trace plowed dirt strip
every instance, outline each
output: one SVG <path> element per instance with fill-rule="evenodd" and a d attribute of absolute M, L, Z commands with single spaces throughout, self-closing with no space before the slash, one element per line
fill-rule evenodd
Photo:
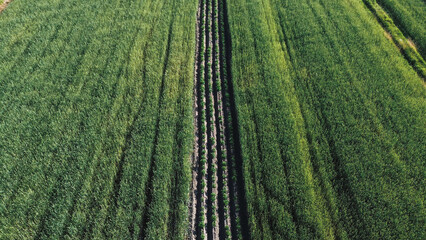
<path fill-rule="evenodd" d="M 8 4 L 12 2 L 12 0 L 4 0 L 4 1 L 0 6 L 0 14 L 8 5 Z"/>
<path fill-rule="evenodd" d="M 231 124 L 233 116 L 230 105 L 230 91 L 228 79 L 226 72 L 227 65 L 226 56 L 223 17 L 224 2 L 216 0 L 200 0 L 197 18 L 197 31 L 196 35 L 197 41 L 196 60 L 194 72 L 195 79 L 194 100 L 194 121 L 195 125 L 194 138 L 194 152 L 192 158 L 193 168 L 192 173 L 193 177 L 189 210 L 189 239 L 240 239 L 240 225 L 239 194 L 236 170 L 233 131 Z"/>
<path fill-rule="evenodd" d="M 205 131 L 206 131 L 205 114 L 205 94 L 200 83 L 200 78 L 203 78 L 204 73 L 205 37 L 203 26 L 205 22 L 205 1 L 200 1 L 198 8 L 197 15 L 196 40 L 196 54 L 194 72 L 194 149 L 192 159 L 192 179 L 190 197 L 189 215 L 190 227 L 188 235 L 190 239 L 195 239 L 202 234 L 205 236 L 205 232 L 204 227 L 199 226 L 201 225 L 205 226 L 204 220 L 200 223 L 201 218 L 205 220 L 204 212 L 201 217 L 201 206 L 204 210 L 205 201 L 204 203 L 204 197 L 202 192 L 206 192 L 201 184 L 204 180 L 204 174 L 201 174 L 201 168 L 205 169 L 205 163 L 200 163 L 201 158 L 205 159 L 206 147 L 205 142 L 207 141 Z"/>
<path fill-rule="evenodd" d="M 206 15 L 208 18 L 206 29 L 208 33 L 207 50 L 207 54 L 206 85 L 207 92 L 206 99 L 207 97 L 208 117 L 208 144 L 209 148 L 208 185 L 208 202 L 209 206 L 208 211 L 208 222 L 207 226 L 208 234 L 208 239 L 219 239 L 218 216 L 218 208 L 217 197 L 218 193 L 217 188 L 218 180 L 217 172 L 218 140 L 216 133 L 216 116 L 217 102 L 215 101 L 214 94 L 213 83 L 215 74 L 214 62 L 215 50 L 213 46 L 214 37 L 213 32 L 213 9 L 214 7 L 213 0 L 208 0 L 208 12 Z"/>

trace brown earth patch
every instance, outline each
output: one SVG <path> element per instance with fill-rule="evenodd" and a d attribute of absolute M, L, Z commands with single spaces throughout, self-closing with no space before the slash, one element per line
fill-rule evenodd
<path fill-rule="evenodd" d="M 4 0 L 4 1 L 0 6 L 0 13 L 7 7 L 10 2 L 12 2 L 12 0 Z"/>

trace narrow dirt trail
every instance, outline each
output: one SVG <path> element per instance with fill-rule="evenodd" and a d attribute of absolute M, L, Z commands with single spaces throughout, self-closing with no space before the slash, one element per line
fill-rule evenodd
<path fill-rule="evenodd" d="M 208 234 L 208 239 L 219 239 L 218 214 L 218 204 L 217 199 L 218 191 L 217 184 L 218 186 L 217 169 L 217 158 L 218 154 L 217 147 L 217 140 L 216 117 L 217 103 L 215 100 L 215 93 L 213 87 L 214 77 L 216 74 L 214 65 L 215 55 L 213 45 L 214 39 L 213 28 L 214 24 L 213 17 L 214 19 L 213 13 L 215 5 L 213 0 L 209 0 L 207 6 L 207 13 L 206 15 L 208 19 L 206 23 L 207 38 L 206 45 L 207 43 L 206 86 L 207 105 L 208 109 L 207 113 L 208 117 L 207 120 L 208 128 L 208 164 L 208 190 L 209 204 L 207 214 L 208 212 L 208 222 L 207 226 Z"/>
<path fill-rule="evenodd" d="M 231 108 L 231 97 L 228 77 L 226 73 L 227 66 L 226 43 L 223 20 L 225 0 L 200 0 L 197 16 L 196 47 L 196 58 L 194 72 L 194 130 L 194 151 L 192 157 L 192 179 L 189 212 L 189 239 L 241 239 L 240 211 L 239 204 L 240 200 L 239 193 L 240 188 L 237 173 L 235 158 L 234 135 L 232 124 L 233 115 Z"/>
<path fill-rule="evenodd" d="M 0 13 L 7 7 L 9 3 L 10 3 L 14 0 L 4 0 L 4 1 L 0 6 Z"/>
<path fill-rule="evenodd" d="M 189 212 L 190 230 L 188 235 L 190 239 L 197 239 L 197 236 L 200 235 L 199 226 L 200 211 L 199 210 L 202 204 L 201 193 L 201 180 L 203 177 L 200 172 L 201 165 L 206 165 L 200 163 L 200 158 L 205 157 L 200 154 L 206 152 L 206 145 L 202 143 L 206 143 L 205 123 L 201 121 L 205 121 L 205 98 L 200 88 L 200 76 L 203 76 L 204 68 L 204 58 L 202 57 L 204 53 L 203 49 L 205 40 L 204 31 L 201 27 L 205 21 L 205 13 L 204 2 L 200 0 L 197 13 L 196 42 L 196 55 L 194 71 L 194 139 L 194 148 L 192 156 L 192 177 L 193 179 L 191 184 Z M 204 236 L 205 232 L 203 232 Z"/>

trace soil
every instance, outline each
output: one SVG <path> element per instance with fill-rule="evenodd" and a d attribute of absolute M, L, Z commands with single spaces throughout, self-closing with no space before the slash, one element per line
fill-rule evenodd
<path fill-rule="evenodd" d="M 4 1 L 0 6 L 0 13 L 7 7 L 10 2 L 12 2 L 12 0 L 4 0 Z"/>
<path fill-rule="evenodd" d="M 231 89 L 223 86 L 218 90 L 218 84 L 222 85 L 224 77 L 221 70 L 227 67 L 221 60 L 223 57 L 221 39 L 215 32 L 215 28 L 221 29 L 219 15 L 220 0 L 204 1 L 200 0 L 197 16 L 196 45 L 196 58 L 194 70 L 194 146 L 192 158 L 192 178 L 189 208 L 189 239 L 207 239 L 215 240 L 232 238 L 237 239 L 237 220 L 240 216 L 238 194 L 239 190 L 238 183 L 234 180 L 235 164 L 231 159 L 235 159 L 235 150 L 232 146 L 229 136 L 233 135 L 227 127 L 227 116 L 232 115 L 230 107 L 225 107 L 225 103 L 231 100 L 225 98 L 225 90 Z M 205 77 L 204 86 L 199 85 L 201 76 Z M 204 218 L 204 225 L 200 226 L 200 218 Z M 205 164 L 201 166 L 201 157 L 204 157 Z M 204 19 L 201 19 L 201 11 L 204 11 Z M 210 57 L 206 52 L 211 49 Z M 205 117 L 200 116 L 204 111 Z M 203 109 L 199 108 L 203 104 Z"/>

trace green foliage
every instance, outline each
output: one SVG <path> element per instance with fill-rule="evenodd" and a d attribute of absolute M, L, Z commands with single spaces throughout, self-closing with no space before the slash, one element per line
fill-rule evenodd
<path fill-rule="evenodd" d="M 377 17 L 380 22 L 383 26 L 389 33 L 396 45 L 401 48 L 402 53 L 403 52 L 407 59 L 416 71 L 418 71 L 419 75 L 424 79 L 426 78 L 426 62 L 417 50 L 415 46 L 407 39 L 401 31 L 395 24 L 392 18 L 383 10 L 379 4 L 370 0 L 364 0 L 367 5 L 371 10 Z M 419 26 L 419 32 L 423 31 L 424 34 L 426 34 L 426 30 L 422 24 L 414 24 Z M 425 41 L 418 37 L 416 38 L 424 45 Z M 423 3 L 423 12 L 426 12 L 426 5 Z M 424 15 L 422 21 L 426 24 Z M 415 33 L 419 34 L 418 32 Z"/>
<path fill-rule="evenodd" d="M 375 1 L 386 10 L 392 18 L 396 24 L 406 36 L 411 38 L 415 43 L 420 53 L 424 58 L 426 55 L 426 13 L 426 3 L 422 0 L 407 0 L 403 1 L 393 0 L 377 0 Z"/>
<path fill-rule="evenodd" d="M 423 203 L 424 195 L 424 161 L 426 157 L 424 149 L 426 129 L 425 118 L 426 106 L 423 82 L 398 50 L 383 34 L 383 29 L 362 2 L 356 1 L 320 0 L 316 1 L 302 0 L 250 0 L 246 1 L 228 0 L 228 7 L 232 40 L 232 75 L 239 128 L 250 234 L 252 239 L 421 239 L 425 232 L 422 223 L 425 218 Z"/>
<path fill-rule="evenodd" d="M 187 232 L 187 205 L 191 175 L 189 159 L 193 139 L 192 120 L 193 56 L 195 49 L 195 25 L 186 23 L 195 21 L 196 1 L 79 1 L 23 1 L 15 1 L 0 17 L 1 35 L 0 58 L 2 63 L 0 78 L 0 101 L 2 105 L 0 127 L 0 157 L 2 165 L 0 172 L 0 239 L 133 239 L 140 235 L 148 239 L 183 239 Z"/>

